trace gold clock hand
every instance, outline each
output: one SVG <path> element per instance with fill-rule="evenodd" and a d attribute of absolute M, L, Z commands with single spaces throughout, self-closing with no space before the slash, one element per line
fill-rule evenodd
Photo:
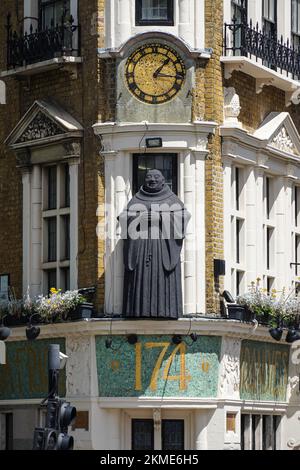
<path fill-rule="evenodd" d="M 174 75 L 172 75 L 161 73 L 159 72 L 156 77 L 158 76 L 161 77 L 168 77 L 172 78 L 181 79 L 183 78 L 183 76 L 178 74 Z"/>
<path fill-rule="evenodd" d="M 157 78 L 157 77 L 159 73 L 162 69 L 163 67 L 169 63 L 170 59 L 168 57 L 163 63 L 153 74 L 153 78 Z"/>

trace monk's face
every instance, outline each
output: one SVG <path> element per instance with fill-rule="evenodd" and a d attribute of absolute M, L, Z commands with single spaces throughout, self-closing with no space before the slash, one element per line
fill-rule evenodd
<path fill-rule="evenodd" d="M 160 190 L 164 187 L 165 179 L 160 171 L 156 170 L 151 170 L 147 172 L 144 185 L 146 189 L 155 190 Z"/>

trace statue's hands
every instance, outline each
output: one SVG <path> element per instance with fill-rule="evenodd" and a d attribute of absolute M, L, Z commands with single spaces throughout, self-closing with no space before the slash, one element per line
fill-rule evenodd
<path fill-rule="evenodd" d="M 152 211 L 144 211 L 146 212 L 142 212 L 140 216 L 142 221 L 146 221 L 153 222 L 158 220 L 159 216 L 160 215 L 156 212 Z"/>

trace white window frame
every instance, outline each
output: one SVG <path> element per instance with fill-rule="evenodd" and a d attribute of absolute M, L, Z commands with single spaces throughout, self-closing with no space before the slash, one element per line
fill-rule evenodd
<path fill-rule="evenodd" d="M 232 246 L 231 247 L 231 261 L 230 265 L 231 273 L 231 292 L 233 296 L 236 296 L 243 293 L 246 289 L 245 282 L 246 276 L 245 278 L 246 268 L 245 264 L 246 258 L 246 250 L 245 241 L 246 225 L 245 202 L 246 193 L 245 188 L 245 171 L 244 167 L 237 165 L 231 166 L 231 206 L 230 213 L 231 235 Z M 239 175 L 238 182 L 240 195 L 237 197 L 237 179 L 236 181 L 237 170 Z M 237 224 L 240 224 L 239 245 L 237 238 Z M 239 252 L 239 259 L 237 259 L 237 249 Z M 237 205 L 237 200 L 238 202 L 238 208 Z"/>
<path fill-rule="evenodd" d="M 251 413 L 241 412 L 241 444 L 242 442 L 242 424 L 243 416 L 247 417 L 248 422 L 244 432 L 244 450 L 253 450 L 253 444 L 252 423 L 254 418 L 256 422 L 255 427 L 255 450 L 263 450 L 263 443 L 264 439 L 269 440 L 266 443 L 266 450 L 273 450 L 273 417 L 279 417 L 280 419 L 276 433 L 276 450 L 280 450 L 281 446 L 282 420 L 283 422 L 282 415 L 278 413 L 262 413 L 259 411 L 256 412 L 254 411 Z M 264 418 L 267 422 L 267 426 L 269 429 L 270 435 L 263 433 L 263 422 Z M 259 417 L 256 419 L 253 417 Z"/>
<path fill-rule="evenodd" d="M 263 222 L 263 249 L 264 255 L 263 268 L 263 284 L 264 288 L 271 291 L 272 289 L 276 288 L 276 262 L 275 239 L 277 231 L 275 212 L 275 178 L 268 174 L 265 174 L 263 181 L 263 205 L 264 209 Z M 269 182 L 269 196 L 267 193 L 267 182 Z M 268 243 L 269 245 L 269 266 L 268 263 Z M 270 239 L 268 242 L 268 234 L 271 234 Z M 269 205 L 269 212 L 268 209 L 268 203 Z"/>
<path fill-rule="evenodd" d="M 67 162 L 56 161 L 56 164 L 65 163 L 69 163 L 70 185 L 70 208 L 59 209 L 58 213 L 44 210 L 43 183 L 43 166 L 39 164 L 35 164 L 29 171 L 24 171 L 22 175 L 23 185 L 23 264 L 24 268 L 23 277 L 23 294 L 25 295 L 29 289 L 30 295 L 34 297 L 43 293 L 46 295 L 48 288 L 43 270 L 60 267 L 61 268 L 70 266 L 70 290 L 78 289 L 78 183 L 78 160 L 75 160 Z M 64 261 L 52 264 L 44 262 L 45 244 L 43 233 L 45 229 L 43 225 L 45 217 L 50 216 L 52 212 L 54 216 L 60 216 L 64 214 L 70 214 L 70 259 L 68 262 Z"/>
<path fill-rule="evenodd" d="M 65 235 L 64 220 L 66 216 L 71 216 L 71 208 L 64 204 L 63 197 L 65 186 L 63 166 L 67 165 L 67 171 L 69 171 L 69 165 L 66 163 L 59 163 L 55 165 L 56 169 L 56 178 L 57 183 L 56 190 L 56 209 L 48 209 L 48 170 L 51 165 L 44 166 L 42 170 L 42 184 L 43 200 L 42 205 L 43 209 L 42 214 L 43 221 L 42 230 L 42 259 L 43 281 L 43 290 L 44 294 L 49 294 L 48 289 L 48 271 L 56 269 L 56 285 L 50 287 L 62 288 L 62 290 L 68 290 L 68 288 L 65 284 L 64 279 L 63 270 L 69 269 L 69 284 L 70 282 L 70 259 L 64 259 Z M 52 218 L 56 218 L 56 261 L 48 261 L 48 226 L 47 221 Z"/>
<path fill-rule="evenodd" d="M 168 410 L 160 409 L 160 417 L 157 417 L 156 410 L 152 409 L 145 410 L 145 409 L 128 409 L 123 411 L 122 416 L 124 433 L 121 437 L 122 447 L 123 450 L 131 450 L 132 428 L 132 419 L 154 419 L 154 450 L 162 450 L 162 421 L 175 419 L 184 421 L 184 450 L 189 450 L 193 448 L 192 435 L 192 424 L 193 410 Z"/>
<path fill-rule="evenodd" d="M 292 210 L 291 219 L 292 223 L 291 228 L 292 257 L 291 262 L 300 262 L 300 185 L 295 183 L 292 187 L 292 191 L 291 212 Z M 300 266 L 292 265 L 291 268 L 292 285 L 295 289 L 300 283 Z M 297 238 L 299 241 L 299 247 L 297 252 L 296 244 Z M 297 197 L 295 191 L 297 187 Z M 297 206 L 296 203 L 296 196 L 297 198 Z M 297 209 L 297 215 L 295 214 Z"/>

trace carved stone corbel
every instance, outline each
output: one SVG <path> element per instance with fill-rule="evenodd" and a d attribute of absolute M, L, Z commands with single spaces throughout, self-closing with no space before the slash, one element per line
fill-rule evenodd
<path fill-rule="evenodd" d="M 24 170 L 30 170 L 32 166 L 31 159 L 31 153 L 29 148 L 25 148 L 21 150 L 19 150 L 16 154 L 16 158 L 17 162 L 16 167 L 21 169 Z"/>
<path fill-rule="evenodd" d="M 78 141 L 68 141 L 64 143 L 63 144 L 65 152 L 65 158 L 69 158 L 74 157 L 80 158 L 81 154 L 81 143 Z"/>

